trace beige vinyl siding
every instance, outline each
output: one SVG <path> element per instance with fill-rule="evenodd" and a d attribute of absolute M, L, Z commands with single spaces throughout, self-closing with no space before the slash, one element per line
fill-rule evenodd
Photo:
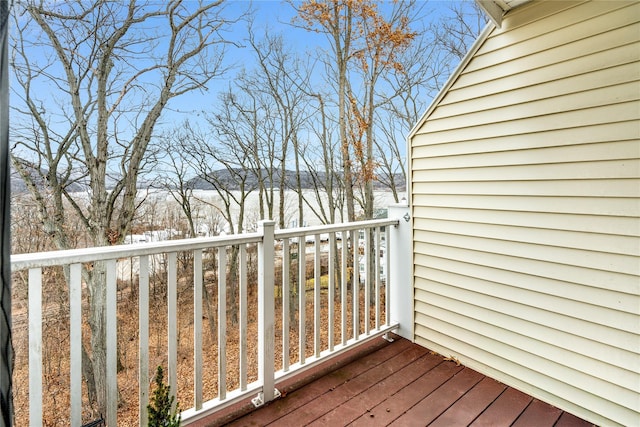
<path fill-rule="evenodd" d="M 411 200 L 414 222 L 415 330 L 416 341 L 542 399 L 601 425 L 637 425 L 640 415 L 640 2 L 598 1 L 577 2 L 533 1 L 506 14 L 502 28 L 491 32 L 410 137 L 411 175 Z"/>

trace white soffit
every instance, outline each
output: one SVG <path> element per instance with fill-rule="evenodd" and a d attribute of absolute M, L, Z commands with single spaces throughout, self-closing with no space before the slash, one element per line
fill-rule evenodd
<path fill-rule="evenodd" d="M 499 28 L 501 27 L 502 19 L 503 15 L 510 10 L 532 0 L 476 0 L 476 2 L 488 16 L 495 25 Z"/>

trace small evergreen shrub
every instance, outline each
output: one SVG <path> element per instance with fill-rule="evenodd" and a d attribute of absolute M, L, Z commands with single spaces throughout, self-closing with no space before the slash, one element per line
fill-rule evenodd
<path fill-rule="evenodd" d="M 170 386 L 164 383 L 164 374 L 162 366 L 158 366 L 156 371 L 155 382 L 156 386 L 152 396 L 150 404 L 147 406 L 148 414 L 148 427 L 179 427 L 181 422 L 178 404 L 174 412 L 172 408 L 174 401 L 174 396 L 170 396 Z"/>

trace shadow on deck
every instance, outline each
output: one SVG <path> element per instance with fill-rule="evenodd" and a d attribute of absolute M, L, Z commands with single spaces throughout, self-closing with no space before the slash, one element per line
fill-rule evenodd
<path fill-rule="evenodd" d="M 394 343 L 377 339 L 299 376 L 276 386 L 284 396 L 256 410 L 247 401 L 225 411 L 191 424 L 198 427 L 227 425 L 234 426 L 388 426 L 526 426 L 545 427 L 592 426 L 588 422 L 449 360 L 405 339 L 394 336 Z"/>

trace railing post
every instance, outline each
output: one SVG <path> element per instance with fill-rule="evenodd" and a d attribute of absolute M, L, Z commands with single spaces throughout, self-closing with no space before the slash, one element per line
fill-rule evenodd
<path fill-rule="evenodd" d="M 279 392 L 275 388 L 275 322 L 274 291 L 274 263 L 275 259 L 274 242 L 274 234 L 275 222 L 271 220 L 263 220 L 258 223 L 258 230 L 262 235 L 262 241 L 258 243 L 258 379 L 262 385 L 263 391 L 257 397 L 252 400 L 255 406 L 259 406 L 279 396 Z"/>
<path fill-rule="evenodd" d="M 409 207 L 406 203 L 389 206 L 389 218 L 398 219 L 398 226 L 392 226 L 390 230 L 388 253 L 390 260 L 386 287 L 390 290 L 389 303 L 390 312 L 388 320 L 399 322 L 399 327 L 396 331 L 397 334 L 411 341 L 414 341 L 414 310 L 413 287 L 413 257 L 406 254 L 412 254 L 412 220 Z"/>

